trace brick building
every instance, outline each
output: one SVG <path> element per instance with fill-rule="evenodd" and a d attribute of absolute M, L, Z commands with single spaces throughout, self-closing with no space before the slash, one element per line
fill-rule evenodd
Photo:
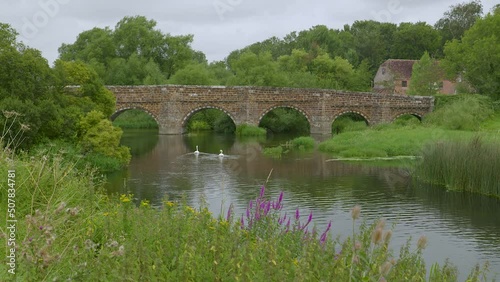
<path fill-rule="evenodd" d="M 377 93 L 386 94 L 406 94 L 411 83 L 412 69 L 414 64 L 418 60 L 409 60 L 389 59 L 380 66 L 375 76 L 374 81 L 373 91 Z M 439 87 L 439 93 L 444 94 L 456 94 L 456 84 L 453 82 L 443 78 L 436 87 Z"/>

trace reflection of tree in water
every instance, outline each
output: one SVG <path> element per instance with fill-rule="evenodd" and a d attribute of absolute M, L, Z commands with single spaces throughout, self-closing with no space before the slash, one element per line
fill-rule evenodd
<path fill-rule="evenodd" d="M 133 157 L 143 155 L 150 152 L 154 149 L 158 142 L 158 130 L 136 130 L 124 129 L 120 144 L 129 147 L 131 153 Z M 144 137 L 147 136 L 147 138 Z"/>

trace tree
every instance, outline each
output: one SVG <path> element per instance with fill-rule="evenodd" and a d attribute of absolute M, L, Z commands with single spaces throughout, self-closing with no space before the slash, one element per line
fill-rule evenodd
<path fill-rule="evenodd" d="M 178 71 L 170 78 L 168 82 L 172 84 L 187 85 L 213 85 L 215 80 L 212 75 L 207 68 L 207 66 L 202 64 L 191 64 Z"/>
<path fill-rule="evenodd" d="M 444 49 L 445 57 L 443 61 L 443 67 L 447 70 L 448 76 L 453 78 L 459 76 L 463 77 L 477 92 L 491 97 L 495 100 L 500 99 L 500 9 L 496 9 L 493 14 L 490 13 L 483 18 L 477 20 L 475 24 L 464 34 L 461 41 L 455 39 L 447 44 Z"/>
<path fill-rule="evenodd" d="M 115 96 L 108 90 L 107 90 L 99 79 L 97 73 L 87 65 L 80 61 L 76 62 L 68 62 L 60 60 L 56 60 L 54 68 L 58 82 L 56 85 L 64 100 L 63 105 L 68 105 L 75 104 L 81 109 L 82 113 L 86 113 L 95 110 L 99 111 L 106 116 L 111 116 L 115 108 Z M 66 88 L 69 86 L 77 86 L 77 88 Z"/>
<path fill-rule="evenodd" d="M 415 95 L 428 96 L 437 94 L 439 89 L 439 83 L 443 75 L 438 65 L 437 61 L 431 58 L 427 52 L 425 52 L 421 59 L 414 64 L 412 70 L 411 82 L 409 86 L 408 93 L 410 95 Z"/>
<path fill-rule="evenodd" d="M 233 75 L 233 74 L 228 68 L 225 62 L 223 61 L 217 61 L 215 62 L 211 62 L 207 67 L 211 75 L 214 79 L 214 84 L 217 85 L 226 85 Z"/>
<path fill-rule="evenodd" d="M 193 40 L 193 35 L 172 36 L 168 34 L 164 34 L 156 28 L 156 21 L 141 16 L 125 17 L 117 23 L 114 30 L 107 28 L 95 28 L 81 33 L 73 44 L 63 44 L 59 49 L 60 59 L 66 61 L 75 61 L 80 60 L 93 67 L 105 84 L 156 84 L 163 83 L 177 71 L 192 63 L 206 63 L 205 55 L 201 52 L 193 50 L 190 46 Z"/>
<path fill-rule="evenodd" d="M 346 60 L 338 56 L 332 59 L 328 54 L 322 54 L 317 57 L 312 61 L 311 66 L 312 73 L 318 77 L 319 83 L 318 87 L 324 88 L 345 89 L 349 89 L 351 86 L 351 80 L 354 74 L 354 69 L 352 65 Z"/>
<path fill-rule="evenodd" d="M 456 5 L 450 6 L 450 10 L 446 11 L 441 19 L 436 22 L 434 26 L 441 34 L 443 41 L 443 45 L 446 41 L 450 41 L 454 39 L 460 39 L 467 30 L 473 26 L 477 19 L 481 18 L 482 12 L 482 4 L 478 1 L 470 1 L 472 2 L 458 4 Z"/>
<path fill-rule="evenodd" d="M 235 75 L 228 82 L 229 85 L 241 85 L 264 86 L 275 86 L 275 87 L 288 85 L 286 76 L 281 71 L 280 73 L 278 63 L 273 60 L 270 52 L 267 52 L 256 54 L 250 51 L 246 51 L 236 59 L 232 61 L 231 69 Z"/>
<path fill-rule="evenodd" d="M 396 32 L 397 26 L 391 23 L 381 23 L 374 21 L 355 21 L 351 27 L 345 27 L 353 37 L 353 50 L 355 50 L 360 62 L 364 60 L 368 63 L 370 67 L 376 70 L 384 61 L 390 58 L 393 44 L 394 33 Z M 351 52 L 350 57 L 354 56 Z"/>
<path fill-rule="evenodd" d="M 438 31 L 424 22 L 420 22 L 416 23 L 401 23 L 394 34 L 393 48 L 392 53 L 392 58 L 403 59 L 411 59 L 416 60 L 420 58 L 425 51 L 432 55 L 436 54 L 440 48 L 441 44 L 441 37 Z"/>

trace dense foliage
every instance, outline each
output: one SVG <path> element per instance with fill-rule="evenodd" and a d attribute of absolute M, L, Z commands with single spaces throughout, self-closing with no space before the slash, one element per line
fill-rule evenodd
<path fill-rule="evenodd" d="M 177 36 L 172 36 L 155 29 L 157 23 L 153 20 L 149 20 L 142 16 L 134 17 L 125 17 L 117 23 L 114 30 L 107 28 L 95 28 L 81 33 L 73 44 L 64 44 L 59 48 L 60 58 L 65 61 L 83 61 L 94 68 L 104 83 L 108 85 L 145 85 L 166 83 L 169 78 L 179 70 L 192 63 L 206 63 L 204 54 L 194 51 L 190 46 L 193 39 L 193 35 Z"/>
<path fill-rule="evenodd" d="M 470 90 L 482 94 L 490 96 L 495 100 L 500 99 L 500 36 L 500 8 L 498 8 L 483 18 L 478 19 L 472 27 L 465 32 L 461 40 L 454 40 L 447 43 L 444 50 L 445 56 L 443 63 L 452 77 L 461 77 L 471 85 Z"/>
<path fill-rule="evenodd" d="M 0 95 L 0 110 L 4 113 L 0 118 L 2 129 L 2 145 L 17 149 L 29 150 L 36 145 L 57 140 L 64 140 L 85 148 L 84 153 L 89 154 L 96 153 L 106 157 L 113 158 L 117 157 L 122 165 L 127 164 L 130 157 L 127 149 L 119 146 L 119 139 L 122 131 L 112 126 L 107 119 L 115 110 L 115 99 L 112 93 L 104 87 L 94 69 L 79 61 L 72 62 L 57 60 L 52 68 L 48 64 L 39 51 L 25 46 L 17 41 L 17 33 L 8 24 L 0 24 Z M 89 123 L 84 126 L 86 116 L 93 110 L 94 114 L 93 123 Z"/>

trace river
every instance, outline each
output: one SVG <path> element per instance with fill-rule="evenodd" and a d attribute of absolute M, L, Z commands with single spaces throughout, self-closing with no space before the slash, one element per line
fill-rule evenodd
<path fill-rule="evenodd" d="M 262 155 L 262 148 L 284 143 L 286 139 L 276 136 L 261 140 L 251 139 L 241 140 L 230 135 L 201 134 L 177 135 L 158 135 L 155 131 L 143 130 L 127 130 L 122 139 L 122 144 L 130 147 L 133 156 L 129 168 L 109 175 L 107 186 L 109 193 L 133 193 L 137 200 L 148 199 L 152 205 L 160 205 L 163 199 L 177 200 L 183 197 L 193 206 L 199 206 L 202 198 L 214 214 L 226 211 L 230 204 L 234 206 L 237 217 L 242 214 L 249 201 L 257 196 L 262 185 L 266 184 L 266 194 L 274 198 L 283 190 L 285 210 L 293 212 L 297 207 L 305 217 L 312 211 L 315 223 L 320 231 L 331 221 L 333 236 L 343 238 L 349 235 L 352 229 L 350 210 L 356 203 L 362 207 L 361 217 L 371 223 L 380 218 L 386 219 L 388 227 L 395 223 L 392 245 L 397 255 L 400 247 L 411 236 L 413 248 L 421 234 L 428 237 L 428 246 L 423 253 L 427 265 L 437 262 L 442 265 L 447 258 L 458 267 L 461 281 L 465 280 L 467 275 L 475 264 L 490 261 L 490 275 L 500 279 L 500 200 L 486 197 L 446 191 L 440 187 L 433 187 L 414 181 L 407 169 L 385 166 L 335 161 L 330 156 L 317 152 L 287 153 L 279 160 Z M 199 156 L 193 153 L 197 144 L 199 148 Z M 218 156 L 220 149 L 225 153 L 223 159 Z"/>

